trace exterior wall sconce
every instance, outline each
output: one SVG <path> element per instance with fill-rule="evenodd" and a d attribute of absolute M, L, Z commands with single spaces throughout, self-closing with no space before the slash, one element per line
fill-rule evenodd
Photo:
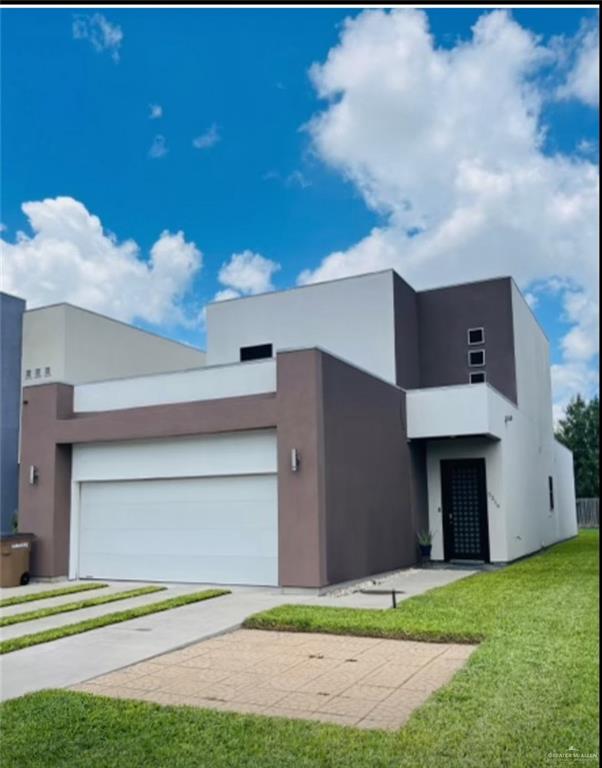
<path fill-rule="evenodd" d="M 35 465 L 30 465 L 29 470 L 29 484 L 33 486 L 37 484 L 39 477 L 38 469 Z"/>
<path fill-rule="evenodd" d="M 513 416 L 511 415 L 506 415 L 504 419 L 505 425 L 513 420 Z"/>
<path fill-rule="evenodd" d="M 291 472 L 295 472 L 299 471 L 300 463 L 301 460 L 299 451 L 294 447 L 291 451 Z"/>

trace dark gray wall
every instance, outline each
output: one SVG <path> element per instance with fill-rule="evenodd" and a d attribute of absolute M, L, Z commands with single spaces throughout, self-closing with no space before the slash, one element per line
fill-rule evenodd
<path fill-rule="evenodd" d="M 427 291 L 417 293 L 419 329 L 420 387 L 428 387 L 467 384 L 469 380 L 467 329 L 474 327 L 485 327 L 486 373 L 487 381 L 516 404 L 517 396 L 512 309 L 511 278 L 500 278 Z"/>
<path fill-rule="evenodd" d="M 414 466 L 407 438 L 405 419 L 405 392 L 328 355 L 322 354 L 322 369 L 326 559 L 325 570 L 326 583 L 334 583 L 410 565 L 416 561 L 416 519 L 422 519 L 426 509 L 412 508 L 418 501 L 412 496 L 416 484 L 411 476 Z"/>
<path fill-rule="evenodd" d="M 0 401 L 1 405 L 0 418 L 1 429 L 0 446 L 0 525 L 2 533 L 11 532 L 13 519 L 18 507 L 18 452 L 21 376 L 22 320 L 25 304 L 22 299 L 0 292 Z"/>
<path fill-rule="evenodd" d="M 418 305 L 417 295 L 413 288 L 395 273 L 393 273 L 394 306 L 395 320 L 396 381 L 398 386 L 407 389 L 420 387 L 419 352 Z"/>

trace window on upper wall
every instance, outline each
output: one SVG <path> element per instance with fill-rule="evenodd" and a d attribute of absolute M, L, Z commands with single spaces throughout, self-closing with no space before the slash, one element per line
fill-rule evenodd
<path fill-rule="evenodd" d="M 35 371 L 35 378 L 40 378 L 41 376 L 41 370 L 40 368 L 36 368 Z"/>
<path fill-rule="evenodd" d="M 485 365 L 485 350 L 484 349 L 480 350 L 469 350 L 468 355 L 468 365 L 471 367 L 480 367 Z"/>
<path fill-rule="evenodd" d="M 486 379 L 486 375 L 484 371 L 480 371 L 476 372 L 469 372 L 469 383 L 472 384 L 485 383 Z"/>
<path fill-rule="evenodd" d="M 549 475 L 548 479 L 549 499 L 549 505 L 550 511 L 554 511 L 554 496 L 553 477 Z"/>
<path fill-rule="evenodd" d="M 468 344 L 471 345 L 477 345 L 485 343 L 485 335 L 483 327 L 477 327 L 475 328 L 471 328 L 467 330 Z"/>
<path fill-rule="evenodd" d="M 50 377 L 51 375 L 51 368 L 48 366 L 46 366 L 44 370 L 44 376 L 46 377 Z"/>
<path fill-rule="evenodd" d="M 27 369 L 25 372 L 25 379 L 31 379 L 32 373 L 31 369 Z"/>
<path fill-rule="evenodd" d="M 273 357 L 273 348 L 271 343 L 244 347 L 240 347 L 240 362 L 269 358 Z"/>

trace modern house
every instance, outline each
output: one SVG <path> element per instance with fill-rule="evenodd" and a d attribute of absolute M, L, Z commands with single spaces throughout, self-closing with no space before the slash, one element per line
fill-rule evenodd
<path fill-rule="evenodd" d="M 439 560 L 508 562 L 576 534 L 572 457 L 553 437 L 548 341 L 511 277 L 417 292 L 390 270 L 211 304 L 207 312 L 207 364 L 194 369 L 79 383 L 67 380 L 25 387 L 23 400 L 20 527 L 39 536 L 33 566 L 36 575 L 269 585 L 315 588 L 411 565 L 417 560 L 417 531 L 428 528 L 433 532 L 433 558 Z M 94 345 L 87 344 L 80 354 L 94 356 Z"/>
<path fill-rule="evenodd" d="M 0 291 L 0 517 L 1 533 L 11 533 L 18 506 L 18 451 L 21 381 L 22 320 L 25 307 L 25 300 Z"/>

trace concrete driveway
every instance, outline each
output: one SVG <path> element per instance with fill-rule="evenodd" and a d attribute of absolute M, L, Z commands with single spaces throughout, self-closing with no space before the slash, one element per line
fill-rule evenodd
<path fill-rule="evenodd" d="M 0 698 L 4 700 L 42 689 L 68 687 L 238 628 L 248 615 L 284 604 L 298 604 L 379 609 L 391 607 L 390 587 L 396 589 L 398 601 L 470 575 L 472 570 L 446 569 L 407 569 L 387 577 L 382 584 L 373 585 L 379 592 L 352 591 L 357 587 L 351 586 L 339 593 L 320 596 L 306 593 L 283 593 L 280 589 L 231 587 L 231 594 L 113 625 L 13 652 L 0 656 Z M 11 636 L 33 632 L 53 626 L 72 623 L 97 615 L 168 598 L 176 595 L 203 589 L 203 585 L 169 585 L 168 590 L 139 598 L 135 598 L 3 628 Z M 0 615 L 69 602 L 108 593 L 103 589 L 30 603 L 3 609 Z M 8 597 L 21 591 L 45 591 L 65 584 L 54 583 L 3 590 L 2 597 Z M 114 581 L 108 589 L 115 591 L 142 585 Z"/>

